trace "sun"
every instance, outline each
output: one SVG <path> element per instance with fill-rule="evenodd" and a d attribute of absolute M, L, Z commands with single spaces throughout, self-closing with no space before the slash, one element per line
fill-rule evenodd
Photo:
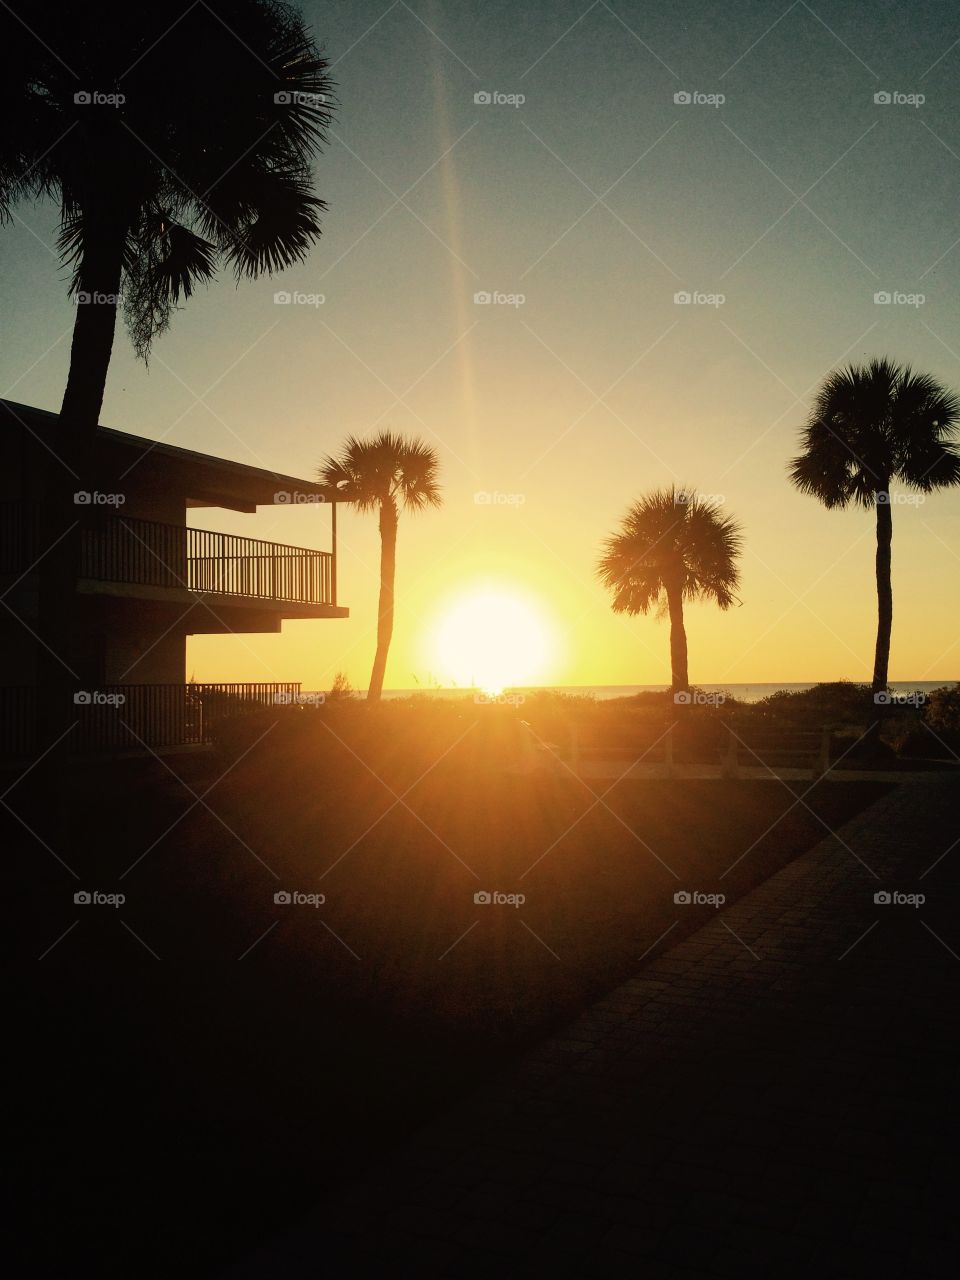
<path fill-rule="evenodd" d="M 542 611 L 534 601 L 508 589 L 496 587 L 475 587 L 457 597 L 443 608 L 429 632 L 431 671 L 442 684 L 473 687 L 495 695 L 508 688 L 534 684 L 542 677 L 554 649 L 551 629 Z"/>

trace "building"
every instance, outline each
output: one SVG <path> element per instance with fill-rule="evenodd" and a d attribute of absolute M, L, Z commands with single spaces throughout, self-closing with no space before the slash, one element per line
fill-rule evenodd
<path fill-rule="evenodd" d="M 77 687 L 78 745 L 134 745 L 137 737 L 150 747 L 202 740 L 209 735 L 212 709 L 295 697 L 299 685 L 187 686 L 186 641 L 190 634 L 279 632 L 284 619 L 346 618 L 349 611 L 337 603 L 336 494 L 313 482 L 222 459 L 104 427 L 97 428 L 90 486 L 73 494 L 80 526 L 72 669 Z M 49 467 L 56 465 L 62 428 L 58 415 L 8 401 L 0 401 L 0 435 L 5 463 L 0 472 L 0 642 L 4 709 L 30 737 L 42 664 L 37 632 L 42 557 L 41 510 Z M 329 550 L 315 550 L 189 527 L 188 511 L 207 506 L 254 514 L 259 507 L 311 502 L 329 531 Z"/>

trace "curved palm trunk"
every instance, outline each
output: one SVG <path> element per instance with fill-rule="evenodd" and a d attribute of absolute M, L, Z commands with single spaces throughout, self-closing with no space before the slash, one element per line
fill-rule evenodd
<path fill-rule="evenodd" d="M 113 222 L 100 228 L 92 225 L 86 238 L 79 290 L 95 301 L 77 304 L 67 385 L 61 408 L 62 437 L 55 454 L 49 457 L 39 526 L 40 542 L 38 553 L 52 547 L 39 563 L 38 629 L 42 644 L 37 648 L 42 746 L 46 747 L 65 734 L 73 722 L 73 693 L 95 679 L 98 673 L 82 670 L 76 613 L 76 587 L 79 574 L 81 538 L 84 523 L 97 517 L 97 507 L 74 503 L 74 493 L 98 487 L 93 469 L 95 439 L 114 339 L 125 236 L 124 227 Z"/>
<path fill-rule="evenodd" d="M 892 550 L 892 509 L 889 501 L 878 502 L 876 508 L 876 553 L 875 566 L 878 608 L 878 620 L 872 689 L 875 694 L 886 689 L 888 682 L 888 669 L 892 627 L 893 608 L 891 574 Z M 882 491 L 889 495 L 889 480 Z"/>
<path fill-rule="evenodd" d="M 391 496 L 381 504 L 380 517 L 381 552 L 379 608 L 378 614 L 377 645 L 367 697 L 368 701 L 379 702 L 382 692 L 389 649 L 392 637 L 394 617 L 394 596 L 398 515 L 395 501 Z"/>
<path fill-rule="evenodd" d="M 98 423 L 115 334 L 125 232 L 121 227 L 88 237 L 79 292 L 94 300 L 78 304 L 72 340 L 70 370 L 60 413 L 79 429 L 94 430 Z"/>
<path fill-rule="evenodd" d="M 682 591 L 677 585 L 666 587 L 670 624 L 671 680 L 671 692 L 685 691 L 689 689 L 687 643 L 683 614 Z"/>

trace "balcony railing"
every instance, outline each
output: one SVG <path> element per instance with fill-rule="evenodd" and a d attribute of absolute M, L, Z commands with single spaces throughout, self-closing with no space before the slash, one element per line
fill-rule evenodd
<path fill-rule="evenodd" d="M 267 683 L 208 683 L 105 686 L 75 693 L 65 719 L 72 727 L 65 741 L 72 752 L 135 751 L 165 747 L 203 744 L 213 741 L 219 728 L 225 721 L 260 709 L 284 708 L 295 702 L 300 691 L 299 682 L 271 682 Z M 0 756 L 28 756 L 48 745 L 41 741 L 41 692 L 36 686 L 0 687 Z"/>
<path fill-rule="evenodd" d="M 336 605 L 335 556 L 331 553 L 119 515 L 101 514 L 81 531 L 79 576 L 87 579 L 288 602 Z M 0 572 L 23 572 L 40 556 L 37 512 L 30 504 L 5 503 L 0 510 Z"/>
<path fill-rule="evenodd" d="M 120 515 L 107 519 L 101 527 L 82 531 L 80 576 L 97 580 L 183 588 L 191 591 L 306 603 L 334 604 L 332 554 L 325 552 L 272 543 L 246 537 L 153 522 Z"/>

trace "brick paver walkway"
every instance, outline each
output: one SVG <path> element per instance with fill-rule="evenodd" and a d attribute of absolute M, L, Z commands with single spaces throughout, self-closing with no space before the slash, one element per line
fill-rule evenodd
<path fill-rule="evenodd" d="M 903 785 L 681 943 L 648 959 L 642 970 L 452 1113 L 440 1118 L 309 1222 L 230 1276 L 250 1278 L 370 1274 L 467 1275 L 635 1275 L 641 1277 L 935 1277 L 956 1275 L 960 1228 L 954 1195 L 957 1133 L 955 1027 L 960 989 L 960 935 L 957 912 L 960 845 L 941 858 L 960 834 L 957 781 L 941 775 Z M 880 890 L 926 894 L 923 906 L 873 902 Z"/>

